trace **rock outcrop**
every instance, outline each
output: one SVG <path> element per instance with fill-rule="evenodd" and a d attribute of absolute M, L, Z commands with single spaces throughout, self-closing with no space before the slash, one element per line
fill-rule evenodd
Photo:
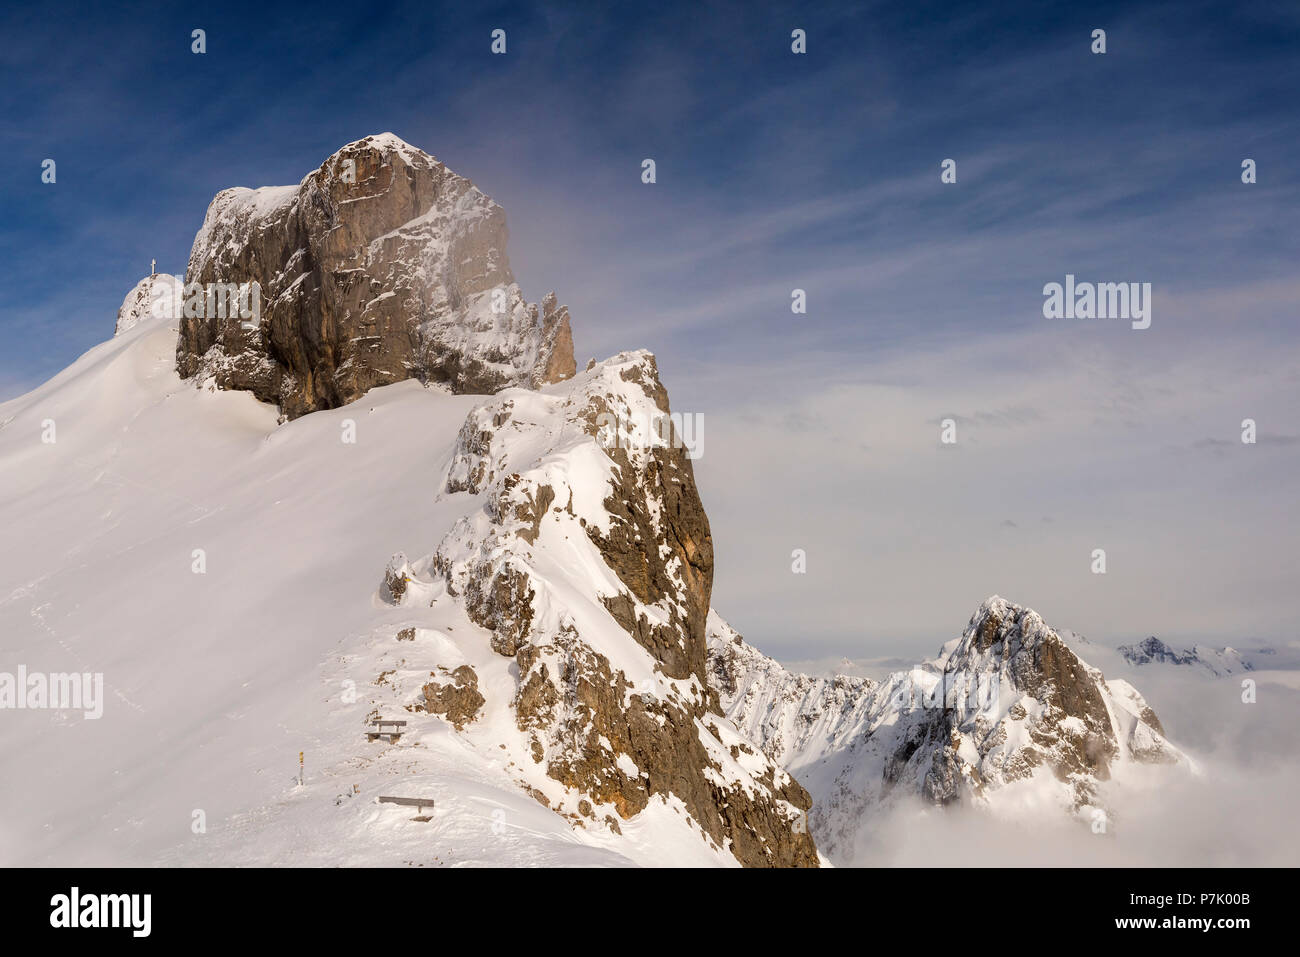
<path fill-rule="evenodd" d="M 168 274 L 152 274 L 141 279 L 127 295 L 118 311 L 114 335 L 119 335 L 129 330 L 142 321 L 152 317 L 170 319 L 176 317 L 175 306 L 182 301 L 182 279 Z"/>
<path fill-rule="evenodd" d="M 507 230 L 504 210 L 468 181 L 428 155 L 387 132 L 346 145 L 296 186 L 228 189 L 216 195 L 193 244 L 186 276 L 187 301 L 177 347 L 177 366 L 182 377 L 197 377 L 224 389 L 245 390 L 280 407 L 289 418 L 354 401 L 369 389 L 409 378 L 444 384 L 454 392 L 491 394 L 513 385 L 531 388 L 572 377 L 576 370 L 568 312 L 551 293 L 539 305 L 527 303 L 513 278 L 506 255 Z M 261 309 L 253 321 L 223 313 L 194 291 L 229 286 L 250 287 L 257 282 Z"/>
<path fill-rule="evenodd" d="M 833 859 L 849 856 L 865 820 L 899 794 L 914 795 L 934 804 L 990 803 L 999 789 L 1019 781 L 1031 782 L 1065 810 L 1084 815 L 1104 810 L 1102 786 L 1122 762 L 1191 764 L 1165 739 L 1160 722 L 1139 693 L 1127 681 L 1109 679 L 1080 659 L 1037 613 L 994 596 L 981 604 L 961 637 L 947 644 L 936 659 L 878 682 L 857 678 L 816 679 L 791 674 L 750 647 L 715 614 L 710 621 L 710 676 L 727 713 L 741 731 L 808 786 L 816 802 L 809 821 L 820 847 Z"/>
<path fill-rule="evenodd" d="M 706 622 L 713 576 L 712 539 L 686 450 L 669 429 L 648 427 L 671 412 L 651 354 L 633 351 L 597 364 L 568 382 L 533 392 L 510 388 L 473 410 L 462 429 L 444 479 L 444 496 L 477 496 L 482 505 L 457 522 L 433 555 L 411 563 L 397 555 L 385 573 L 382 595 L 398 605 L 438 599 L 441 586 L 486 633 L 497 654 L 514 659 L 518 676 L 510 716 L 533 763 L 564 788 L 556 809 L 606 823 L 613 830 L 654 806 L 686 815 L 703 840 L 747 866 L 816 866 L 819 858 L 804 821 L 811 800 L 801 785 L 731 726 L 708 684 Z"/>
<path fill-rule="evenodd" d="M 449 672 L 446 680 L 429 682 L 423 686 L 422 693 L 424 700 L 423 709 L 429 713 L 442 715 L 459 731 L 476 718 L 485 701 L 478 688 L 478 679 L 473 667 L 462 665 Z"/>

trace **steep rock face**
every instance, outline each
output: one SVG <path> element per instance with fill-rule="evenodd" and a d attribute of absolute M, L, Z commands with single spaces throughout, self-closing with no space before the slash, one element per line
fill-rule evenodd
<path fill-rule="evenodd" d="M 513 659 L 518 669 L 511 718 L 534 764 L 563 787 L 562 807 L 615 828 L 660 804 L 687 816 L 703 840 L 751 866 L 815 866 L 819 860 L 804 820 L 811 802 L 805 789 L 726 721 L 707 682 L 705 624 L 712 584 L 712 540 L 685 450 L 645 426 L 670 410 L 652 355 L 633 351 L 600 363 L 565 383 L 533 392 L 510 388 L 473 410 L 462 429 L 444 478 L 443 495 L 474 496 L 483 504 L 456 524 L 432 556 L 410 563 L 398 555 L 385 573 L 384 596 L 402 605 L 444 589 L 487 634 L 496 653 Z"/>
<path fill-rule="evenodd" d="M 505 211 L 463 177 L 391 134 L 381 134 L 345 146 L 295 186 L 227 189 L 216 196 L 195 239 L 186 275 L 187 291 L 223 284 L 259 283 L 261 307 L 257 322 L 206 314 L 215 310 L 186 307 L 176 351 L 179 374 L 213 381 L 220 388 L 252 391 L 261 400 L 277 403 L 289 418 L 353 401 L 372 388 L 409 378 L 440 383 L 459 393 L 492 393 L 509 386 L 533 387 L 571 377 L 575 371 L 568 311 L 550 294 L 538 305 L 526 303 L 512 275 L 506 255 Z"/>
<path fill-rule="evenodd" d="M 720 620 L 710 632 L 710 671 L 726 712 L 740 728 L 808 786 L 816 802 L 809 821 L 820 846 L 832 859 L 848 857 L 870 812 L 898 794 L 918 795 L 933 804 L 990 803 L 1000 788 L 1019 781 L 1029 782 L 1066 810 L 1081 813 L 1102 810 L 1101 786 L 1123 762 L 1190 764 L 1165 738 L 1159 721 L 1138 692 L 1125 681 L 1105 678 L 1075 655 L 1037 613 L 994 596 L 980 606 L 961 637 L 947 644 L 936 659 L 877 683 L 856 678 L 856 687 L 791 674 L 749 647 Z"/>

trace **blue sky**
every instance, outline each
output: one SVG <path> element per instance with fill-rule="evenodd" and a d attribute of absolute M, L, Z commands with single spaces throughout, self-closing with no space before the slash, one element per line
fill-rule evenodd
<path fill-rule="evenodd" d="M 553 288 L 572 309 L 579 360 L 640 346 L 655 350 L 676 409 L 706 413 L 706 453 L 697 466 L 718 545 L 717 608 L 762 648 L 790 656 L 932 650 L 992 591 L 1039 608 L 1051 622 L 1108 637 L 1295 640 L 1298 521 L 1291 516 L 1300 448 L 1299 229 L 1300 6 L 1178 3 L 1086 4 L 626 5 L 356 4 L 8 8 L 3 15 L 0 240 L 8 280 L 0 290 L 0 400 L 38 384 L 110 334 L 119 302 L 156 257 L 161 271 L 181 272 L 206 205 L 220 188 L 294 183 L 345 142 L 389 129 L 465 174 L 509 211 L 513 271 L 531 300 Z M 1041 288 L 1069 272 L 1092 280 L 1153 283 L 1153 328 L 1043 319 Z M 1258 419 L 1261 442 L 1246 448 L 1236 439 L 1242 417 Z M 1110 544 L 1111 571 L 1090 575 L 1087 554 Z M 958 446 L 938 447 L 939 421 L 958 420 Z M 790 289 L 807 290 L 808 315 L 790 314 Z M 809 574 L 791 575 L 790 551 L 808 550 Z M 489 54 L 491 29 L 507 30 L 508 54 Z M 793 28 L 807 30 L 808 54 L 789 52 Z M 1259 183 L 1241 184 L 1240 162 L 1256 159 Z M 940 183 L 940 162 L 957 159 L 958 183 Z M 657 160 L 658 183 L 639 182 L 644 157 Z M 207 30 L 207 54 L 190 53 L 192 29 Z M 1090 53 L 1092 29 L 1107 30 L 1107 54 Z M 57 160 L 57 184 L 40 182 L 44 158 Z"/>

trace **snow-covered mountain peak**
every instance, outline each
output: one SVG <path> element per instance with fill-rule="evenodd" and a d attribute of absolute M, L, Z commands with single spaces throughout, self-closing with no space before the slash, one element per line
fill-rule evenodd
<path fill-rule="evenodd" d="M 181 289 L 183 284 L 180 278 L 167 274 L 155 273 L 141 279 L 125 297 L 117 315 L 115 335 L 119 335 L 133 328 L 141 321 L 153 317 L 170 319 L 176 302 L 182 300 Z"/>
<path fill-rule="evenodd" d="M 1121 646 L 1117 649 L 1127 663 L 1134 666 L 1165 665 L 1194 667 L 1217 677 L 1226 676 L 1254 670 L 1254 666 L 1244 654 L 1231 646 L 1220 648 L 1198 645 L 1178 651 L 1153 635 L 1136 644 Z"/>
<path fill-rule="evenodd" d="M 995 673 L 1019 691 L 1041 691 L 1045 682 L 1070 688 L 1100 679 L 1100 673 L 1084 664 L 1037 612 L 995 595 L 981 603 L 959 638 L 945 645 L 931 666 L 940 672 Z"/>
<path fill-rule="evenodd" d="M 965 630 L 952 648 L 951 657 L 981 655 L 989 651 L 994 645 L 1005 644 L 1004 655 L 1013 655 L 1035 646 L 1055 634 L 1038 613 L 1030 608 L 1020 606 L 997 595 L 993 595 L 983 601 L 972 615 Z"/>
<path fill-rule="evenodd" d="M 1166 740 L 1159 721 L 1139 693 L 1127 681 L 1109 680 L 1077 656 L 1035 611 L 993 595 L 979 606 L 961 636 L 945 644 L 936 658 L 875 683 L 862 679 L 819 679 L 791 673 L 748 646 L 716 616 L 710 618 L 710 676 L 727 713 L 742 731 L 801 780 L 815 798 L 810 820 L 819 847 L 833 859 L 847 860 L 871 809 L 904 793 L 937 804 L 967 803 L 998 807 L 1002 789 L 1032 787 L 1041 801 L 1077 814 L 1105 813 L 1105 788 L 1128 763 L 1191 764 Z"/>
<path fill-rule="evenodd" d="M 1031 785 L 1070 811 L 1100 810 L 1112 772 L 1133 761 L 1183 763 L 1138 692 L 1086 665 L 1034 611 L 993 595 L 936 658 L 878 680 L 793 674 L 752 648 L 711 609 L 714 542 L 692 470 L 693 451 L 648 351 L 628 351 L 576 371 L 567 311 L 552 294 L 527 304 L 508 270 L 504 212 L 470 182 L 390 133 L 350 142 L 294 187 L 225 190 L 214 199 L 192 250 L 186 281 L 153 275 L 133 288 L 118 315 L 118 334 L 39 389 L 0 408 L 0 458 L 13 490 L 1 517 L 17 545 L 6 560 L 0 633 L 19 636 L 3 650 L 40 654 L 45 663 L 104 662 L 120 706 L 104 740 L 82 731 L 58 742 L 90 770 L 70 788 L 51 767 L 36 784 L 74 818 L 106 779 L 98 754 L 124 755 L 140 779 L 102 819 L 133 842 L 136 814 L 152 823 L 133 853 L 154 862 L 174 831 L 176 799 L 197 781 L 219 797 L 226 819 L 199 853 L 224 862 L 254 859 L 276 834 L 309 835 L 292 852 L 314 862 L 411 854 L 428 834 L 448 851 L 468 832 L 479 836 L 465 860 L 527 861 L 572 846 L 618 861 L 810 866 L 850 848 L 867 813 L 903 793 L 940 804 L 993 802 L 1009 786 Z M 437 794 L 429 832 L 397 833 L 374 801 Z M 253 284 L 262 290 L 258 315 L 208 314 L 207 287 Z M 49 747 L 46 731 L 30 721 L 2 741 L 18 755 Z M 313 782 L 276 782 L 285 755 L 313 753 Z M 156 314 L 155 292 L 186 293 L 180 316 Z M 404 720 L 400 740 L 378 741 L 374 720 Z M 0 801 L 6 819 L 40 817 L 40 808 Z M 164 762 L 196 742 L 211 754 Z M 49 853 L 38 839 L 22 851 L 26 860 Z M 139 609 L 120 594 L 156 595 Z M 332 412 L 370 392 L 365 406 Z"/>
<path fill-rule="evenodd" d="M 371 148 L 396 154 L 409 164 L 428 162 L 438 162 L 432 155 L 412 145 L 393 133 L 388 131 L 370 135 L 342 146 L 331 159 L 344 155 L 361 148 Z"/>

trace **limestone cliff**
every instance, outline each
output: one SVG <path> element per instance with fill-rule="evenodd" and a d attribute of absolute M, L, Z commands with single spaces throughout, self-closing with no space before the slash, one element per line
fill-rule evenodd
<path fill-rule="evenodd" d="M 416 605 L 448 593 L 485 632 L 493 650 L 516 663 L 510 718 L 533 765 L 563 788 L 549 806 L 616 830 L 654 805 L 685 815 L 708 843 L 750 866 L 817 866 L 818 857 L 804 820 L 811 803 L 806 790 L 731 726 L 707 682 L 705 625 L 713 578 L 712 539 L 689 459 L 675 432 L 652 424 L 671 412 L 651 354 L 623 353 L 578 374 L 573 380 L 535 392 L 508 389 L 473 410 L 462 429 L 443 480 L 443 494 L 481 503 L 455 525 L 432 555 L 412 563 L 398 557 L 387 571 L 382 593 L 391 602 Z"/>
<path fill-rule="evenodd" d="M 550 294 L 539 305 L 527 303 L 513 277 L 506 254 L 507 230 L 504 210 L 466 180 L 429 155 L 386 133 L 345 145 L 296 186 L 227 189 L 216 196 L 195 239 L 186 272 L 187 306 L 181 320 L 176 362 L 181 375 L 213 382 L 218 388 L 250 391 L 263 401 L 276 403 L 289 418 L 350 403 L 372 388 L 409 378 L 444 384 L 454 392 L 491 394 L 510 386 L 534 387 L 573 376 L 575 369 L 568 311 Z M 260 315 L 253 322 L 219 312 L 193 291 L 256 282 L 260 291 Z"/>

